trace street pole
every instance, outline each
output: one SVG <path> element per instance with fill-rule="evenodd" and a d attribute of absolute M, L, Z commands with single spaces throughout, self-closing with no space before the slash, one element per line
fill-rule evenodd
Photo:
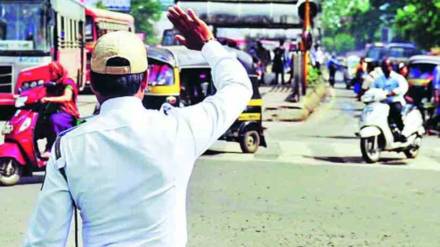
<path fill-rule="evenodd" d="M 303 87 L 303 95 L 307 94 L 306 93 L 307 87 L 308 65 L 308 48 L 306 43 L 307 35 L 309 34 L 310 24 L 310 4 L 309 0 L 306 0 L 305 3 L 304 23 L 303 28 L 303 40 L 302 44 L 303 52 L 303 68 L 302 75 L 303 73 L 302 79 L 303 79 L 302 83 Z"/>

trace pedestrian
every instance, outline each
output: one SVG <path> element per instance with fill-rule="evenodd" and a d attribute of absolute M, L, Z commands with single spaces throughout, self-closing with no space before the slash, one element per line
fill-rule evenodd
<path fill-rule="evenodd" d="M 257 41 L 256 44 L 256 55 L 259 60 L 261 68 L 261 82 L 259 83 L 264 83 L 267 67 L 270 63 L 270 51 L 268 50 L 263 46 L 261 41 Z"/>
<path fill-rule="evenodd" d="M 274 55 L 272 69 L 273 73 L 275 73 L 275 80 L 273 84 L 278 85 L 280 81 L 280 76 L 281 78 L 281 84 L 285 84 L 284 72 L 285 54 L 284 44 L 284 40 L 280 40 L 279 42 L 279 46 L 278 47 L 274 49 Z"/>
<path fill-rule="evenodd" d="M 76 83 L 69 77 L 65 68 L 58 62 L 51 62 L 48 67 L 49 68 L 50 80 L 56 84 L 52 86 L 47 87 L 47 96 L 42 98 L 40 102 L 47 104 L 43 118 L 47 120 L 49 129 L 46 131 L 47 141 L 45 152 L 40 156 L 43 158 L 50 158 L 50 151 L 57 135 L 64 131 L 73 127 L 80 116 L 77 106 L 78 89 Z"/>
<path fill-rule="evenodd" d="M 321 67 L 324 62 L 324 54 L 319 44 L 316 44 L 313 50 L 312 51 L 312 59 L 311 59 L 315 69 L 317 69 L 319 74 L 321 74 Z"/>
<path fill-rule="evenodd" d="M 101 111 L 96 117 L 59 137 L 46 169 L 46 177 L 25 238 L 25 246 L 65 246 L 75 205 L 81 211 L 83 246 L 148 246 L 173 247 L 186 245 L 186 191 L 195 160 L 211 146 L 229 127 L 245 108 L 252 95 L 252 87 L 245 69 L 237 59 L 216 41 L 207 25 L 197 17 L 192 10 L 185 12 L 176 6 L 168 9 L 168 17 L 180 34 L 175 38 L 189 49 L 200 50 L 210 65 L 217 93 L 192 107 L 168 109 L 167 113 L 144 109 L 141 100 L 148 82 L 146 47 L 135 34 L 123 31 L 107 33 L 96 42 L 91 61 L 91 85 L 101 106 Z"/>
<path fill-rule="evenodd" d="M 332 88 L 335 84 L 335 76 L 336 72 L 338 69 L 338 61 L 336 60 L 336 56 L 333 54 L 332 54 L 330 59 L 327 64 L 327 67 L 329 71 L 329 82 Z"/>
<path fill-rule="evenodd" d="M 409 74 L 409 70 L 407 65 L 405 63 L 401 62 L 400 62 L 398 66 L 399 74 L 406 78 L 407 79 Z"/>
<path fill-rule="evenodd" d="M 433 89 L 434 101 L 435 107 L 435 111 L 432 124 L 434 130 L 439 131 L 439 137 L 440 135 L 440 65 L 437 65 L 434 70 L 433 73 L 433 79 L 432 83 Z"/>
<path fill-rule="evenodd" d="M 368 72 L 367 70 L 368 66 L 366 62 L 365 57 L 361 57 L 359 62 L 357 66 L 356 65 L 354 82 L 353 85 L 355 94 L 356 92 L 357 98 L 360 101 L 362 94 L 363 96 L 364 91 L 362 90 L 362 86 L 365 78 L 368 76 Z"/>

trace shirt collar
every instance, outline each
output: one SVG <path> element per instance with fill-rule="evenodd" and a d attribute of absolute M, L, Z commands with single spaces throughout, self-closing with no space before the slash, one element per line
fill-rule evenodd
<path fill-rule="evenodd" d="M 128 111 L 126 112 L 138 111 L 135 109 L 143 108 L 142 102 L 138 97 L 132 96 L 126 96 L 122 97 L 118 97 L 105 100 L 102 104 L 100 108 L 100 113 L 106 113 L 116 111 Z"/>

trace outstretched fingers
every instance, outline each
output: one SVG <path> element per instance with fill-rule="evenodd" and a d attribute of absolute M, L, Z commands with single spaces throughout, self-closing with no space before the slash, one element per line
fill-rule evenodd
<path fill-rule="evenodd" d="M 181 16 L 175 9 L 171 7 L 168 12 L 167 16 L 169 20 L 170 20 L 175 27 L 181 31 L 185 29 L 186 29 L 185 21 L 183 20 Z"/>
<path fill-rule="evenodd" d="M 198 17 L 195 12 L 191 9 L 188 9 L 187 11 L 189 16 L 195 23 L 200 25 L 202 22 Z"/>
<path fill-rule="evenodd" d="M 185 38 L 181 35 L 176 35 L 175 37 L 176 39 L 181 45 L 188 46 L 188 44 Z"/>

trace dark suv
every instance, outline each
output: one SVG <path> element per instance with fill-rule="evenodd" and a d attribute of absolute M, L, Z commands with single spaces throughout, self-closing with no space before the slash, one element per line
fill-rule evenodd
<path fill-rule="evenodd" d="M 420 50 L 412 43 L 390 43 L 386 44 L 382 43 L 375 43 L 368 47 L 366 51 L 366 55 L 365 55 L 368 66 L 369 72 L 381 63 L 380 62 L 383 58 L 387 57 L 393 61 L 396 64 L 400 62 L 408 63 L 410 57 L 414 55 L 421 54 Z"/>

